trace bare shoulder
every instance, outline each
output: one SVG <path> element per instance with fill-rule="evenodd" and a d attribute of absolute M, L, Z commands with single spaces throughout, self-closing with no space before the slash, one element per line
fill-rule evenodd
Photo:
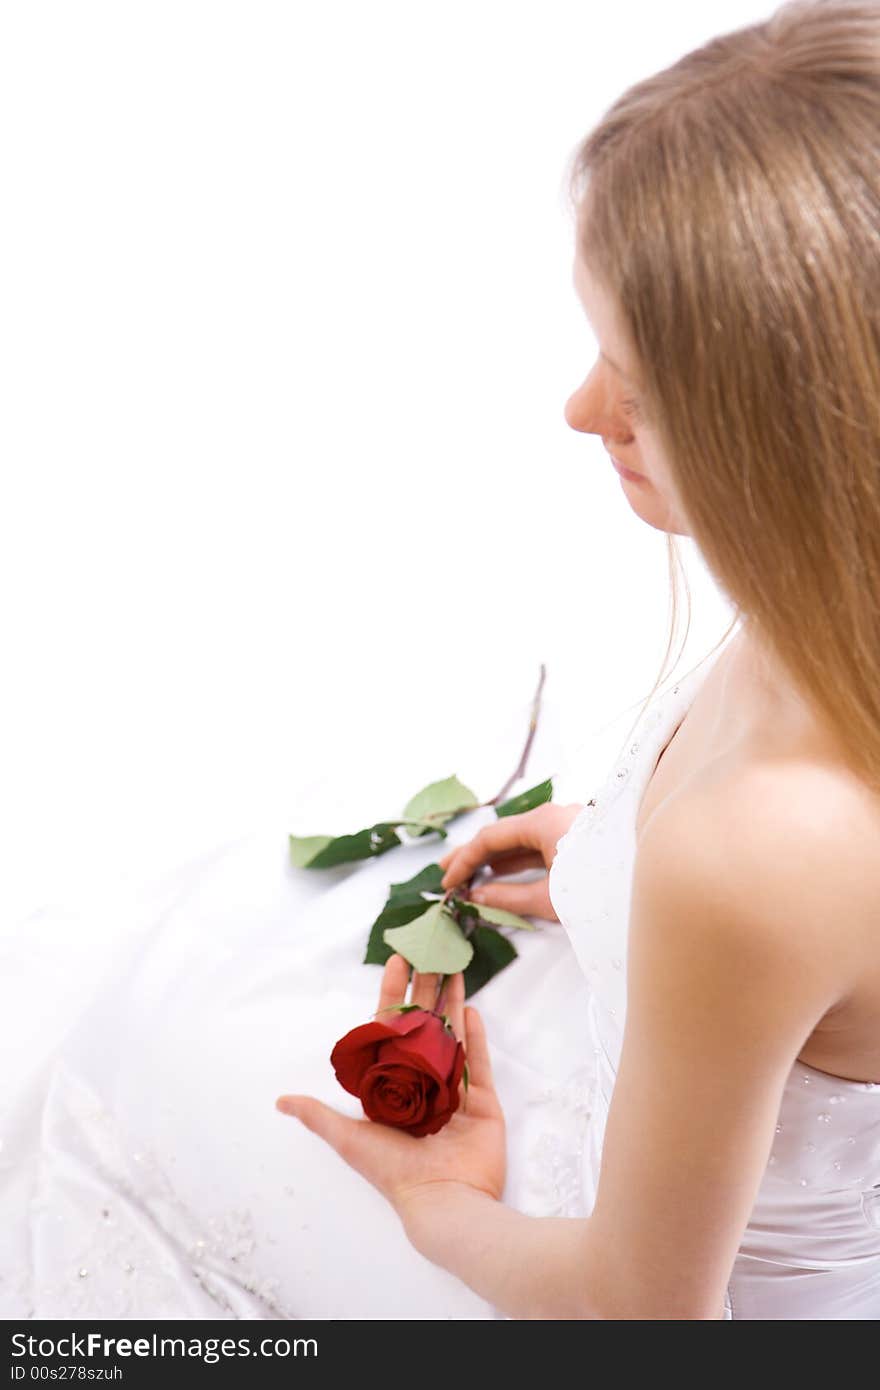
<path fill-rule="evenodd" d="M 807 962 L 832 985 L 832 993 L 844 998 L 864 966 L 867 952 L 876 958 L 877 930 L 876 905 L 880 891 L 880 858 L 875 851 L 880 833 L 880 799 L 848 772 L 805 758 L 754 758 L 719 759 L 659 807 L 640 839 L 634 875 L 651 897 L 676 903 L 684 932 L 692 918 L 694 930 L 713 931 L 738 938 L 741 948 L 762 958 Z"/>

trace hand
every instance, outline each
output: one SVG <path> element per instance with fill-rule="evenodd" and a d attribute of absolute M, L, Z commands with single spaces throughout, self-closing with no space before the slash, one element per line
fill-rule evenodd
<path fill-rule="evenodd" d="M 295 1117 L 334 1148 L 341 1158 L 370 1182 L 391 1203 L 407 1228 L 421 1212 L 434 1208 L 444 1184 L 471 1187 L 500 1201 L 505 1181 L 506 1149 L 504 1116 L 493 1085 L 488 1047 L 481 1016 L 474 1008 L 464 1006 L 464 983 L 462 972 L 448 978 L 443 1007 L 457 1038 L 464 1042 L 469 1075 L 467 1092 L 461 1082 L 459 1109 L 438 1133 L 418 1138 L 393 1127 L 369 1120 L 349 1118 L 311 1096 L 287 1095 L 276 1099 L 276 1108 Z M 397 953 L 385 965 L 377 1010 L 406 1001 L 409 963 Z M 433 1010 L 439 975 L 413 973 L 411 1003 Z"/>
<path fill-rule="evenodd" d="M 523 813 L 500 818 L 486 825 L 468 842 L 451 850 L 436 862 L 446 870 L 441 882 L 444 890 L 454 888 L 470 879 L 480 865 L 486 863 L 493 871 L 496 877 L 480 883 L 477 889 L 464 893 L 470 899 L 523 915 L 531 915 L 552 921 L 559 920 L 550 898 L 547 877 L 523 884 L 498 884 L 496 878 L 536 867 L 551 867 L 559 840 L 568 829 L 582 808 L 578 802 L 563 806 L 548 802 Z"/>

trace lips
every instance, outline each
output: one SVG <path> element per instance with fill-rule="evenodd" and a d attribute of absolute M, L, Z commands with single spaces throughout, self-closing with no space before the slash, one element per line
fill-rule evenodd
<path fill-rule="evenodd" d="M 641 479 L 645 476 L 639 473 L 634 470 L 630 469 L 612 454 L 608 454 L 612 462 L 618 471 L 622 472 L 626 475 Z"/>
<path fill-rule="evenodd" d="M 618 470 L 622 470 L 634 476 L 641 478 L 645 476 L 631 469 L 616 456 L 615 456 L 603 438 L 603 444 L 612 462 Z"/>

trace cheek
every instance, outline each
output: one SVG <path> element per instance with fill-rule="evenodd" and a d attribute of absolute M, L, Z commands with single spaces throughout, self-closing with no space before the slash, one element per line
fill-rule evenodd
<path fill-rule="evenodd" d="M 655 489 L 671 501 L 675 500 L 674 490 L 670 473 L 665 458 L 648 432 L 644 432 L 639 439 L 639 452 L 640 466 Z"/>
<path fill-rule="evenodd" d="M 649 441 L 642 441 L 639 455 L 641 468 L 648 480 L 650 487 L 645 490 L 645 503 L 652 513 L 662 517 L 661 528 L 682 535 L 691 535 L 691 530 L 687 513 L 663 453 Z"/>

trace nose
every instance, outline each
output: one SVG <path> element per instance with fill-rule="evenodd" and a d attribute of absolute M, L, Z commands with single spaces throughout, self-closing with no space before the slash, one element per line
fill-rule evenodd
<path fill-rule="evenodd" d="M 632 437 L 627 422 L 617 407 L 615 392 L 599 358 L 588 375 L 567 400 L 564 409 L 564 418 L 569 427 L 579 432 L 590 433 L 617 439 L 622 443 Z"/>
<path fill-rule="evenodd" d="M 577 431 L 590 432 L 590 427 L 587 422 L 590 417 L 586 394 L 587 379 L 569 396 L 564 409 L 564 418 L 569 427 Z"/>

